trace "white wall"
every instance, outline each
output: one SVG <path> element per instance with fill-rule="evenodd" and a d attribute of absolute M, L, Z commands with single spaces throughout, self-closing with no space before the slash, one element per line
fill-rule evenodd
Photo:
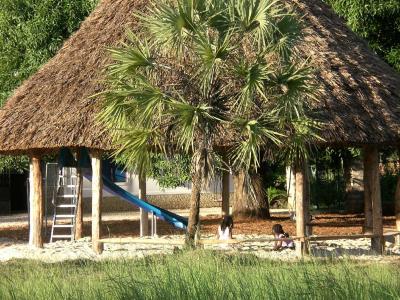
<path fill-rule="evenodd" d="M 156 180 L 148 178 L 146 184 L 147 195 L 180 194 L 191 194 L 191 184 L 189 181 L 185 186 L 174 188 L 175 189 L 169 188 L 165 189 L 161 188 Z M 127 181 L 118 183 L 116 184 L 129 192 L 137 196 L 139 192 L 138 176 L 134 174 L 127 174 Z M 210 192 L 221 193 L 221 181 L 219 178 L 212 182 L 211 181 L 210 187 L 203 192 Z M 84 178 L 83 193 L 83 197 L 91 197 L 91 182 Z M 233 183 L 232 176 L 230 176 L 230 192 L 233 192 Z M 104 197 L 108 197 L 113 196 L 108 193 L 104 191 Z"/>

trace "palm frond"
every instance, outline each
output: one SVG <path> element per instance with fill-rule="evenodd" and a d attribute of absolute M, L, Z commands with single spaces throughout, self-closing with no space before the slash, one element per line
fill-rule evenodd
<path fill-rule="evenodd" d="M 257 62 L 251 65 L 243 61 L 241 61 L 236 68 L 235 72 L 241 77 L 242 77 L 243 85 L 239 94 L 234 104 L 236 111 L 242 111 L 246 112 L 249 108 L 253 108 L 255 103 L 256 98 L 260 98 L 264 100 L 268 101 L 265 91 L 264 82 L 269 76 L 272 72 L 269 65 L 264 62 Z"/>
<path fill-rule="evenodd" d="M 173 120 L 174 127 L 176 128 L 178 138 L 177 139 L 179 145 L 187 154 L 191 150 L 195 149 L 194 144 L 196 141 L 196 134 L 200 131 L 205 131 L 210 123 L 218 122 L 222 122 L 218 115 L 212 115 L 212 108 L 204 104 L 194 105 L 189 103 L 183 99 L 179 99 L 182 101 L 173 101 L 171 102 L 169 114 L 170 114 Z"/>
<path fill-rule="evenodd" d="M 217 41 L 213 42 L 207 37 L 201 34 L 197 34 L 194 40 L 195 44 L 195 53 L 199 56 L 200 60 L 198 64 L 198 72 L 194 76 L 194 78 L 199 79 L 202 93 L 207 98 L 211 89 L 213 80 L 218 74 L 218 69 L 223 60 L 225 60 L 234 47 L 230 46 L 230 35 L 226 34 L 222 40 L 218 39 Z"/>
<path fill-rule="evenodd" d="M 248 170 L 252 169 L 256 170 L 260 165 L 260 155 L 262 147 L 266 146 L 269 140 L 270 141 L 277 145 L 281 145 L 282 134 L 274 130 L 273 124 L 275 121 L 269 115 L 265 115 L 259 119 L 253 120 L 249 120 L 238 118 L 234 120 L 234 124 L 242 139 L 233 147 L 230 158 L 232 161 L 236 169 L 241 169 Z"/>
<path fill-rule="evenodd" d="M 301 37 L 302 24 L 297 16 L 292 12 L 290 12 L 285 15 L 276 21 L 275 25 L 276 29 L 273 36 L 273 41 L 270 46 L 270 49 L 278 53 L 283 60 L 285 61 L 289 60 L 292 55 L 293 49 L 296 43 Z"/>
<path fill-rule="evenodd" d="M 280 18 L 286 14 L 279 0 L 229 0 L 234 3 L 236 20 L 237 26 L 244 31 L 253 35 L 258 45 L 259 50 L 266 47 L 272 39 L 275 30 L 274 28 L 276 19 Z"/>
<path fill-rule="evenodd" d="M 315 100 L 316 88 L 312 82 L 313 69 L 305 63 L 298 64 L 292 63 L 285 68 L 281 69 L 269 83 L 279 90 L 277 100 L 277 112 L 283 122 L 284 121 L 293 119 L 295 120 L 304 115 L 310 101 Z"/>
<path fill-rule="evenodd" d="M 109 66 L 109 76 L 114 76 L 118 74 L 120 76 L 126 74 L 135 74 L 137 69 L 141 67 L 149 67 L 153 66 L 154 60 L 151 55 L 150 48 L 147 44 L 147 42 L 141 42 L 132 32 L 128 31 L 127 34 L 128 38 L 133 45 L 128 45 L 124 44 L 121 48 L 112 48 L 108 50 L 110 52 L 111 56 L 115 63 Z"/>
<path fill-rule="evenodd" d="M 195 18 L 196 17 L 194 9 L 193 0 L 178 0 L 176 7 L 166 3 L 158 3 L 153 5 L 147 14 L 137 13 L 137 16 L 149 30 L 151 34 L 157 42 L 157 43 L 165 46 L 168 50 L 172 50 L 182 54 L 185 43 L 191 36 L 199 24 Z"/>
<path fill-rule="evenodd" d="M 297 161 L 300 161 L 309 159 L 312 152 L 312 145 L 318 141 L 323 143 L 324 139 L 320 137 L 318 132 L 322 129 L 323 124 L 319 122 L 306 117 L 301 118 L 291 123 L 291 129 L 289 133 L 285 142 L 285 146 L 279 152 L 279 157 L 288 163 L 292 164 Z"/>
<path fill-rule="evenodd" d="M 118 150 L 113 152 L 113 156 L 116 162 L 120 163 L 130 170 L 139 174 L 145 174 L 146 170 L 150 170 L 151 166 L 151 153 L 155 151 L 164 151 L 164 144 L 163 144 L 160 132 L 154 129 L 151 130 L 147 129 L 140 129 L 134 128 L 132 129 L 126 129 L 119 132 L 115 139 L 115 143 L 119 146 Z"/>

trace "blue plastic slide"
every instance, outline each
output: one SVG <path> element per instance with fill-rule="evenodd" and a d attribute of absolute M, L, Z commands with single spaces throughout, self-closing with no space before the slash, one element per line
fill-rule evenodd
<path fill-rule="evenodd" d="M 188 223 L 187 218 L 178 215 L 166 210 L 153 205 L 133 195 L 114 183 L 105 176 L 103 175 L 103 181 L 104 189 L 108 192 L 123 199 L 124 200 L 129 202 L 145 210 L 145 211 L 154 213 L 158 218 L 163 220 L 171 224 L 177 228 L 182 229 L 186 229 Z M 84 177 L 91 181 L 91 175 L 85 173 Z"/>

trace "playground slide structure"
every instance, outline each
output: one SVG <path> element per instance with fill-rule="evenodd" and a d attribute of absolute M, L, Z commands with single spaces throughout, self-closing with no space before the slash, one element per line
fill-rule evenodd
<path fill-rule="evenodd" d="M 104 189 L 108 192 L 143 209 L 148 212 L 152 213 L 158 218 L 167 222 L 171 224 L 175 227 L 181 229 L 186 229 L 187 225 L 187 218 L 182 217 L 167 210 L 160 208 L 145 201 L 133 195 L 114 183 L 105 176 L 102 176 Z M 91 174 L 85 174 L 84 177 L 91 181 Z"/>

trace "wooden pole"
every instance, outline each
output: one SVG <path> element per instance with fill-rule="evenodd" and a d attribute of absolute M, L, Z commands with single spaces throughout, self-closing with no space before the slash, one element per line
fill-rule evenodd
<path fill-rule="evenodd" d="M 31 178 L 31 196 L 30 198 L 31 202 L 30 211 L 31 217 L 29 239 L 31 245 L 38 248 L 43 248 L 43 218 L 44 202 L 43 193 L 41 165 L 40 155 L 35 154 L 31 156 L 31 169 L 32 173 Z"/>
<path fill-rule="evenodd" d="M 81 239 L 83 236 L 83 178 L 82 169 L 78 165 L 77 170 L 77 204 L 76 213 L 75 234 L 75 239 Z"/>
<path fill-rule="evenodd" d="M 287 166 L 286 169 L 286 183 L 288 198 L 288 208 L 289 212 L 291 212 L 295 211 L 295 196 L 296 190 L 295 192 L 296 187 L 295 180 L 295 175 L 294 168 L 291 166 Z"/>
<path fill-rule="evenodd" d="M 33 226 L 35 217 L 34 219 L 33 209 L 34 205 L 33 198 L 33 189 L 34 191 L 33 182 L 33 167 L 32 160 L 30 157 L 29 168 L 29 205 L 28 209 L 29 215 L 29 245 L 33 245 L 33 229 L 32 224 Z"/>
<path fill-rule="evenodd" d="M 380 186 L 379 158 L 379 153 L 377 147 L 373 146 L 369 146 L 364 148 L 364 174 L 366 174 L 367 182 L 367 185 L 363 187 L 368 191 L 368 199 L 371 199 L 372 221 L 372 234 L 379 236 L 372 238 L 371 243 L 371 249 L 378 254 L 382 254 L 384 250 L 383 228 L 382 215 L 381 193 Z"/>
<path fill-rule="evenodd" d="M 307 199 L 306 198 L 306 176 L 305 166 L 304 162 L 298 162 L 295 169 L 296 187 L 296 235 L 299 237 L 305 237 L 306 233 Z M 296 252 L 299 257 L 303 257 L 304 255 L 308 254 L 308 248 L 307 243 L 305 239 L 301 239 L 298 241 L 296 241 Z"/>
<path fill-rule="evenodd" d="M 148 212 L 141 208 L 140 209 L 140 235 L 141 237 L 150 235 L 149 234 L 149 230 L 148 225 L 149 221 Z M 146 175 L 139 175 L 139 198 L 143 200 L 146 200 Z"/>
<path fill-rule="evenodd" d="M 103 244 L 99 241 L 101 238 L 101 213 L 102 191 L 102 172 L 101 153 L 98 151 L 91 151 L 92 175 L 92 248 L 97 254 L 101 254 L 103 250 Z"/>
<path fill-rule="evenodd" d="M 305 232 L 307 237 L 311 235 L 312 235 L 313 231 L 312 225 L 310 224 L 311 220 L 310 208 L 311 192 L 310 180 L 311 174 L 311 170 L 309 165 L 307 161 L 304 165 L 305 173 L 304 180 L 303 178 L 304 191 L 303 195 L 304 194 L 303 198 L 304 204 L 303 203 L 305 213 L 304 214 L 305 216 L 306 230 Z M 307 246 L 307 250 L 308 252 L 308 248 Z"/>
<path fill-rule="evenodd" d="M 370 234 L 373 232 L 372 207 L 371 188 L 370 184 L 371 180 L 370 175 L 372 172 L 371 168 L 372 168 L 370 161 L 370 155 L 367 150 L 366 147 L 363 151 L 363 170 L 364 168 L 363 175 L 364 197 L 364 218 L 363 233 Z"/>
<path fill-rule="evenodd" d="M 399 174 L 397 181 L 397 183 L 395 195 L 395 207 L 396 225 L 396 231 L 400 231 L 400 176 Z M 400 235 L 397 235 L 396 238 L 396 243 L 399 247 L 400 245 Z M 398 151 L 399 159 L 400 157 L 400 148 Z"/>
<path fill-rule="evenodd" d="M 222 215 L 228 215 L 230 214 L 229 210 L 230 206 L 229 200 L 230 196 L 230 174 L 229 172 L 224 170 L 222 174 Z"/>

